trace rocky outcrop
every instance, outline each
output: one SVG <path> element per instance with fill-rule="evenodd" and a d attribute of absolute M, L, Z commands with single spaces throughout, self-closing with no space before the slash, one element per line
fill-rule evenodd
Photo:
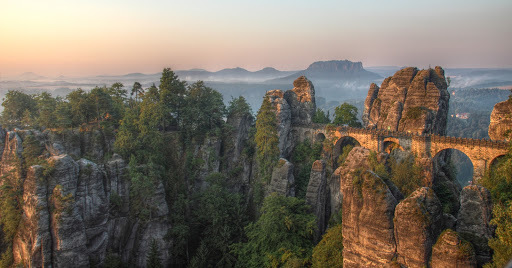
<path fill-rule="evenodd" d="M 114 154 L 109 161 L 102 164 L 82 158 L 77 161 L 67 154 L 57 154 L 67 149 L 49 136 L 47 132 L 27 131 L 12 131 L 7 134 L 2 157 L 2 172 L 10 172 L 15 169 L 17 174 L 13 177 L 23 185 L 21 213 L 21 221 L 13 241 L 13 251 L 14 263 L 35 267 L 89 267 L 93 265 L 101 265 L 109 253 L 119 256 L 125 263 L 133 263 L 140 267 L 145 267 L 150 241 L 156 240 L 160 249 L 162 262 L 166 266 L 170 261 L 170 243 L 164 239 L 170 227 L 168 219 L 169 213 L 162 182 L 157 185 L 149 201 L 152 205 L 151 218 L 142 221 L 130 216 L 129 188 L 129 180 L 126 175 L 126 164 L 119 156 Z M 40 156 L 43 164 L 29 167 L 25 170 L 18 168 L 20 163 L 24 163 L 23 154 L 23 139 L 30 135 L 47 148 Z"/>
<path fill-rule="evenodd" d="M 365 102 L 365 108 L 363 114 L 363 122 L 366 127 L 423 134 L 432 133 L 441 135 L 445 133 L 447 118 L 449 98 L 450 96 L 447 90 L 447 85 L 445 80 L 444 71 L 441 67 L 435 67 L 435 69 L 422 70 L 412 67 L 408 67 L 397 72 L 391 77 L 386 78 L 379 89 L 378 85 L 372 84 Z"/>
<path fill-rule="evenodd" d="M 311 172 L 306 194 L 306 204 L 310 205 L 312 213 L 316 216 L 317 222 L 316 239 L 318 242 L 321 238 L 321 235 L 325 232 L 326 224 L 327 187 L 326 172 L 326 162 L 322 160 L 316 160 L 312 166 Z"/>
<path fill-rule="evenodd" d="M 282 157 L 278 162 L 277 166 L 273 170 L 270 185 L 268 184 L 267 195 L 271 193 L 275 192 L 282 195 L 289 196 L 295 196 L 295 192 L 294 185 L 295 182 L 293 172 L 294 165 Z"/>
<path fill-rule="evenodd" d="M 293 82 L 294 87 L 292 90 L 288 90 L 284 93 L 284 97 L 289 104 L 291 108 L 292 120 L 292 125 L 306 125 L 311 124 L 316 111 L 315 90 L 312 82 L 308 80 L 305 76 L 301 76 Z"/>
<path fill-rule="evenodd" d="M 284 98 L 284 93 L 280 90 L 271 90 L 266 93 L 265 97 L 268 97 L 275 110 L 276 114 L 277 122 L 277 129 L 279 140 L 278 147 L 280 152 L 280 156 L 282 157 L 286 156 L 288 150 L 288 136 L 290 132 L 292 119 L 291 118 L 291 109 L 289 104 Z"/>
<path fill-rule="evenodd" d="M 343 242 L 344 246 L 343 257 L 344 267 L 383 267 L 391 264 L 396 252 L 394 236 L 394 226 L 393 219 L 395 208 L 398 202 L 384 181 L 374 173 L 368 170 L 369 165 L 368 158 L 370 154 L 370 150 L 360 147 L 355 147 L 349 154 L 343 165 L 338 168 L 335 173 L 340 175 L 340 189 L 342 194 L 343 218 Z"/>
<path fill-rule="evenodd" d="M 289 159 L 291 152 L 292 152 L 296 142 L 291 132 L 291 128 L 295 126 L 307 125 L 311 124 L 316 111 L 315 96 L 315 90 L 313 84 L 305 76 L 301 76 L 294 81 L 294 88 L 284 92 L 279 89 L 267 91 L 265 98 L 268 98 L 274 107 L 277 119 L 277 129 L 279 140 L 278 146 L 280 153 L 280 157 Z"/>
<path fill-rule="evenodd" d="M 490 119 L 490 123 L 488 132 L 489 136 L 492 140 L 505 140 L 510 141 L 512 136 L 511 131 L 512 133 L 512 100 L 510 99 L 505 101 L 497 103 L 494 107 Z"/>
<path fill-rule="evenodd" d="M 460 236 L 473 244 L 475 250 L 477 262 L 480 267 L 482 265 L 491 260 L 491 250 L 488 245 L 488 240 L 492 238 L 493 230 L 489 223 L 492 215 L 492 204 L 490 192 L 486 188 L 475 185 L 470 185 L 463 188 L 460 199 L 460 209 L 457 218 L 457 227 L 456 229 Z"/>
<path fill-rule="evenodd" d="M 397 251 L 397 262 L 408 267 L 424 267 L 429 261 L 431 256 L 432 248 L 443 228 L 443 217 L 441 203 L 437 198 L 433 190 L 427 187 L 422 187 L 414 192 L 408 197 L 399 203 L 396 208 L 394 222 L 395 227 L 394 231 L 395 235 Z"/>
<path fill-rule="evenodd" d="M 459 237 L 458 233 L 450 229 L 446 229 L 439 237 L 436 243 L 432 249 L 431 268 L 468 268 L 477 267 L 476 264 L 475 254 L 472 245 L 468 242 L 463 240 Z"/>
<path fill-rule="evenodd" d="M 246 193 L 248 190 L 253 167 L 250 153 L 243 153 L 244 149 L 247 150 L 250 132 L 254 122 L 254 118 L 250 113 L 240 114 L 232 113 L 227 117 L 228 132 L 222 143 L 224 155 L 225 155 L 225 166 L 221 168 L 226 172 L 231 172 L 234 170 L 240 170 L 235 174 L 240 178 L 235 186 L 237 192 Z"/>

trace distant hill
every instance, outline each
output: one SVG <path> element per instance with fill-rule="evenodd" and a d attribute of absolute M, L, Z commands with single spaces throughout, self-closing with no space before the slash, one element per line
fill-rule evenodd
<path fill-rule="evenodd" d="M 48 77 L 38 75 L 38 74 L 31 72 L 26 72 L 16 77 L 14 77 L 15 80 L 22 81 L 39 80 L 45 79 Z"/>

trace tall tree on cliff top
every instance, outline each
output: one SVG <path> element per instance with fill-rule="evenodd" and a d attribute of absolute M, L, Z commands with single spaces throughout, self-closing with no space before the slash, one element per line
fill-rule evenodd
<path fill-rule="evenodd" d="M 2 106 L 5 108 L 2 112 L 2 125 L 9 128 L 16 127 L 20 127 L 23 117 L 28 113 L 31 117 L 35 116 L 37 106 L 33 96 L 24 93 L 19 91 L 14 90 L 12 91 L 8 91 L 3 100 Z"/>
<path fill-rule="evenodd" d="M 165 68 L 162 73 L 159 89 L 160 89 L 160 100 L 163 105 L 161 106 L 164 110 L 164 117 L 163 126 L 164 130 L 169 124 L 178 125 L 182 119 L 182 115 L 185 104 L 186 82 L 179 80 L 177 75 L 169 68 Z M 167 122 L 169 114 L 173 116 L 174 122 Z"/>
<path fill-rule="evenodd" d="M 224 122 L 222 118 L 226 115 L 226 111 L 222 96 L 220 93 L 211 88 L 206 86 L 201 80 L 188 87 L 187 95 L 185 101 L 187 104 L 182 111 L 182 123 L 181 127 L 189 137 L 203 135 L 214 129 L 221 127 Z"/>
<path fill-rule="evenodd" d="M 270 181 L 270 176 L 273 165 L 279 157 L 279 151 L 278 144 L 279 142 L 277 130 L 277 120 L 274 107 L 272 105 L 268 97 L 265 97 L 261 107 L 257 114 L 255 139 L 257 148 L 257 159 L 259 163 L 261 175 L 266 182 Z"/>

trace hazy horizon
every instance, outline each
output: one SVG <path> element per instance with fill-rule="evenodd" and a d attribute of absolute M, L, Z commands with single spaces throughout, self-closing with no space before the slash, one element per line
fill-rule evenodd
<path fill-rule="evenodd" d="M 226 0 L 212 2 L 192 1 L 107 1 L 73 1 L 51 0 L 47 1 L 3 1 L 0 24 L 0 77 L 13 77 L 29 71 L 48 77 L 100 75 L 119 75 L 131 73 L 158 73 L 165 67 L 181 70 L 198 68 L 210 71 L 239 67 L 252 71 L 270 67 L 285 71 L 306 69 L 314 61 L 339 60 L 361 61 L 364 67 L 381 66 L 415 66 L 419 68 L 439 65 L 445 68 L 512 68 L 512 15 L 512 1 L 504 0 L 481 1 L 469 0 L 415 2 L 400 0 L 390 2 L 373 0 L 359 1 L 263 1 L 243 3 L 242 1 Z"/>

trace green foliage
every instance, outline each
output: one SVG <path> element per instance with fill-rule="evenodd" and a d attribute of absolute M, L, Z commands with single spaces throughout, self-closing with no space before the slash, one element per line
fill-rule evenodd
<path fill-rule="evenodd" d="M 274 107 L 272 105 L 268 97 L 263 100 L 262 106 L 258 112 L 256 123 L 256 130 L 255 139 L 257 150 L 257 158 L 261 177 L 263 181 L 267 183 L 269 182 L 273 166 L 279 156 L 277 126 L 277 120 Z"/>
<path fill-rule="evenodd" d="M 223 119 L 226 112 L 222 97 L 220 93 L 205 85 L 201 80 L 188 87 L 186 101 L 186 106 L 183 110 L 183 123 L 181 127 L 186 134 L 186 139 L 203 135 L 217 128 L 221 128 L 224 122 Z"/>
<path fill-rule="evenodd" d="M 355 146 L 350 144 L 343 147 L 342 154 L 338 157 L 337 161 L 337 165 L 340 166 L 344 163 L 347 157 L 350 152 L 354 147 Z"/>
<path fill-rule="evenodd" d="M 108 268 L 121 268 L 125 267 L 125 264 L 124 264 L 119 256 L 114 254 L 113 253 L 109 251 L 106 256 L 103 265 L 103 267 Z"/>
<path fill-rule="evenodd" d="M 304 266 L 308 265 L 311 259 L 311 250 L 313 246 L 311 241 L 316 227 L 315 216 L 309 213 L 309 208 L 302 200 L 292 197 L 286 197 L 274 193 L 265 198 L 260 212 L 262 216 L 254 223 L 250 223 L 245 229 L 248 240 L 246 243 L 240 243 L 235 245 L 234 252 L 238 255 L 239 259 L 238 267 L 285 267 L 293 265 L 297 265 Z"/>
<path fill-rule="evenodd" d="M 385 181 L 389 179 L 390 175 L 388 170 L 385 164 L 378 161 L 377 156 L 377 154 L 373 151 L 371 151 L 368 159 L 369 163 L 370 169 L 382 179 Z"/>
<path fill-rule="evenodd" d="M 498 162 L 477 182 L 481 185 L 487 188 L 491 193 L 494 203 L 499 203 L 503 204 L 507 202 L 512 200 L 512 155 L 509 150 L 508 154 L 502 158 L 497 160 Z"/>
<path fill-rule="evenodd" d="M 43 160 L 38 158 L 43 152 L 44 148 L 36 138 L 32 135 L 28 134 L 23 140 L 22 145 L 23 149 L 22 156 L 24 160 L 25 168 L 27 168 L 33 165 L 40 164 Z"/>
<path fill-rule="evenodd" d="M 22 122 L 25 116 L 26 123 L 28 123 L 27 120 L 35 117 L 37 110 L 36 100 L 35 102 L 34 96 L 26 94 L 22 92 L 14 90 L 10 90 L 6 94 L 2 104 L 4 108 L 2 112 L 2 116 L 1 121 L 4 128 L 23 127 Z"/>
<path fill-rule="evenodd" d="M 237 97 L 239 98 L 232 98 L 227 109 L 227 115 L 228 117 L 241 116 L 247 114 L 252 115 L 252 110 L 250 106 L 247 102 L 245 98 L 242 96 Z"/>
<path fill-rule="evenodd" d="M 416 107 L 412 107 L 407 110 L 405 117 L 405 119 L 415 120 L 420 118 L 425 112 L 427 108 L 418 106 Z"/>
<path fill-rule="evenodd" d="M 406 197 L 408 196 L 418 188 L 421 187 L 422 180 L 421 177 L 421 171 L 419 167 L 415 165 L 414 156 L 410 155 L 403 159 L 399 160 L 392 156 L 389 160 L 389 162 L 391 169 L 391 180 L 398 188 L 402 194 Z"/>
<path fill-rule="evenodd" d="M 343 267 L 343 243 L 342 228 L 342 224 L 338 224 L 330 228 L 329 228 L 323 236 L 321 241 L 314 247 L 312 257 L 312 267 L 316 268 L 333 267 L 331 268 L 339 267 Z"/>
<path fill-rule="evenodd" d="M 180 80 L 176 74 L 169 68 L 163 69 L 161 79 L 160 77 L 159 94 L 160 105 L 163 113 L 162 123 L 162 127 L 165 131 L 167 125 L 181 125 L 182 115 L 186 106 L 186 82 Z"/>
<path fill-rule="evenodd" d="M 295 146 L 292 156 L 292 161 L 295 167 L 294 169 L 295 185 L 296 197 L 301 198 L 305 198 L 307 187 L 309 182 L 312 165 L 315 160 L 319 160 L 321 158 L 322 146 L 322 142 L 317 142 L 313 144 L 307 139 L 305 141 L 300 143 Z"/>
<path fill-rule="evenodd" d="M 328 110 L 327 115 L 322 109 L 318 108 L 317 109 L 315 115 L 312 120 L 315 123 L 323 124 L 327 124 L 330 123 L 329 112 Z"/>
<path fill-rule="evenodd" d="M 157 241 L 153 239 L 150 245 L 150 249 L 146 259 L 146 267 L 149 268 L 162 268 L 163 266 L 161 262 L 159 249 Z"/>
<path fill-rule="evenodd" d="M 243 229 L 247 222 L 246 213 L 242 195 L 236 193 L 232 193 L 228 190 L 231 186 L 226 177 L 220 173 L 212 173 L 206 179 L 210 186 L 202 192 L 198 200 L 197 208 L 194 212 L 196 220 L 199 226 L 201 239 L 199 248 L 190 263 L 202 263 L 204 267 L 208 266 L 215 267 L 233 267 L 236 262 L 236 257 L 230 252 L 230 246 L 234 243 L 240 242 L 243 234 Z"/>
<path fill-rule="evenodd" d="M 495 204 L 493 208 L 493 218 L 490 223 L 496 226 L 495 237 L 489 240 L 489 245 L 494 251 L 492 263 L 486 265 L 485 267 L 504 267 L 512 258 L 512 202 L 508 202 L 507 204 Z"/>
<path fill-rule="evenodd" d="M 155 191 L 156 187 L 160 180 L 163 172 L 161 167 L 151 162 L 144 165 L 138 165 L 134 156 L 131 156 L 129 164 L 129 173 L 131 181 L 130 188 L 130 207 L 132 215 L 143 221 L 152 220 L 153 205 L 151 202 L 151 198 Z"/>
<path fill-rule="evenodd" d="M 12 247 L 10 244 L 4 251 L 1 255 L 0 264 L 0 268 L 8 268 L 12 267 L 14 260 L 13 254 Z"/>
<path fill-rule="evenodd" d="M 57 116 L 55 111 L 58 103 L 57 99 L 53 98 L 50 93 L 42 92 L 41 94 L 34 96 L 37 103 L 37 108 L 39 116 L 38 121 L 38 125 L 47 127 L 48 128 L 53 128 L 56 126 Z"/>
<path fill-rule="evenodd" d="M 362 126 L 360 122 L 358 121 L 357 116 L 357 108 L 354 106 L 345 102 L 339 106 L 335 108 L 335 117 L 333 121 L 333 124 L 340 126 L 347 125 L 351 127 L 360 127 Z"/>

